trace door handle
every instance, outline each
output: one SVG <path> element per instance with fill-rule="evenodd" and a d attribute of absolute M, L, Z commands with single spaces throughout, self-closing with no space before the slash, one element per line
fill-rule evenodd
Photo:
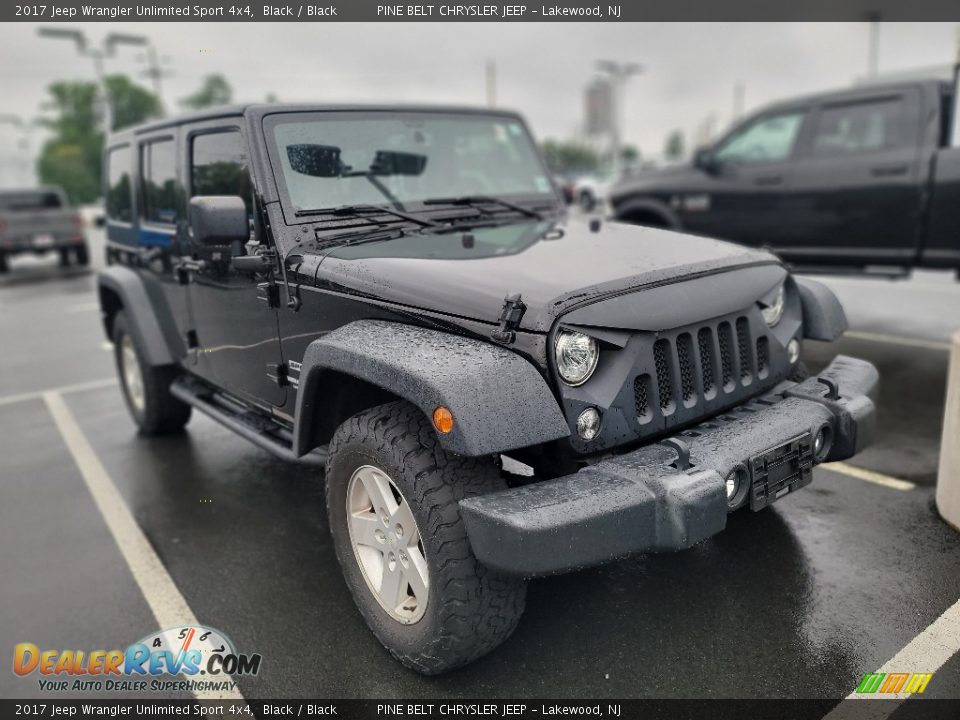
<path fill-rule="evenodd" d="M 768 175 L 766 176 L 759 176 L 754 179 L 754 184 L 758 186 L 769 187 L 782 185 L 783 181 L 783 175 Z"/>
<path fill-rule="evenodd" d="M 896 165 L 890 165 L 876 166 L 870 169 L 871 176 L 880 178 L 885 177 L 894 177 L 906 175 L 909 169 L 908 164 L 900 164 Z"/>

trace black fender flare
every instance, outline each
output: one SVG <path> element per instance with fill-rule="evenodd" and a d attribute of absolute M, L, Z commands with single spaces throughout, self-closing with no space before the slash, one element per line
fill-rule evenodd
<path fill-rule="evenodd" d="M 298 457 L 313 449 L 312 417 L 325 412 L 324 397 L 318 397 L 321 375 L 329 369 L 365 381 L 418 406 L 428 419 L 441 404 L 451 410 L 455 425 L 449 434 L 436 433 L 443 449 L 463 456 L 480 456 L 538 444 L 569 436 L 570 429 L 559 406 L 545 379 L 530 362 L 502 346 L 450 333 L 400 323 L 374 320 L 361 320 L 347 324 L 310 343 L 303 356 L 296 399 L 293 450 Z"/>
<path fill-rule="evenodd" d="M 677 214 L 665 203 L 655 198 L 640 196 L 627 196 L 615 201 L 615 218 L 621 222 L 627 222 L 626 216 L 634 212 L 646 212 L 663 218 L 666 229 L 675 230 L 682 230 L 682 224 Z"/>
<path fill-rule="evenodd" d="M 131 333 L 145 355 L 145 361 L 152 366 L 171 365 L 186 354 L 173 318 L 170 314 L 162 288 L 158 282 L 149 281 L 139 274 L 126 267 L 113 265 L 98 274 L 97 283 L 104 329 L 108 339 L 112 340 L 112 320 L 118 308 L 111 306 L 110 294 L 119 298 L 120 304 L 129 321 Z"/>
<path fill-rule="evenodd" d="M 842 335 L 848 328 L 848 322 L 842 305 L 832 290 L 821 283 L 808 278 L 793 277 L 801 301 L 804 338 L 821 341 L 833 341 Z"/>

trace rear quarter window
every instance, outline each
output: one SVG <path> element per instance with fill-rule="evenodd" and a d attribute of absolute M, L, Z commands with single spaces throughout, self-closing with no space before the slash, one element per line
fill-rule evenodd
<path fill-rule="evenodd" d="M 148 142 L 141 146 L 141 175 L 143 206 L 142 213 L 143 220 L 150 223 L 174 225 L 177 221 L 182 200 L 176 172 L 176 145 L 173 139 Z"/>
<path fill-rule="evenodd" d="M 107 171 L 105 204 L 107 217 L 112 220 L 127 223 L 132 222 L 133 214 L 131 169 L 132 154 L 130 146 L 123 146 L 110 150 L 107 157 Z"/>

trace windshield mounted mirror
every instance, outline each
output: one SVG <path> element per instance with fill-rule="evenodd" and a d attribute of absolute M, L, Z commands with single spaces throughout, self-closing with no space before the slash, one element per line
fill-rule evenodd
<path fill-rule="evenodd" d="M 412 153 L 383 150 L 378 150 L 369 169 L 369 174 L 380 176 L 393 176 L 397 175 L 408 176 L 419 176 L 424 172 L 428 158 L 424 155 Z"/>
<path fill-rule="evenodd" d="M 340 177 L 345 169 L 341 160 L 341 148 L 337 147 L 317 144 L 301 143 L 303 144 L 292 144 L 287 147 L 287 154 L 291 169 L 295 172 L 313 177 L 329 178 Z"/>

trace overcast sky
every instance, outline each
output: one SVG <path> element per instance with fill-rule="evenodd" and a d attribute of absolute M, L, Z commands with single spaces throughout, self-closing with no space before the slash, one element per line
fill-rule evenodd
<path fill-rule="evenodd" d="M 499 105 L 523 111 L 540 139 L 570 137 L 582 123 L 582 91 L 594 73 L 594 60 L 605 58 L 643 63 L 646 73 L 629 81 L 624 107 L 626 140 L 639 145 L 647 155 L 661 153 L 667 133 L 678 127 L 691 139 L 707 117 L 714 114 L 718 128 L 730 121 L 734 84 L 744 82 L 747 110 L 779 98 L 846 85 L 866 73 L 868 32 L 867 23 L 583 24 L 545 23 L 384 23 L 302 24 L 107 23 L 78 25 L 96 41 L 110 31 L 149 34 L 162 55 L 168 57 L 171 77 L 164 81 L 164 96 L 169 108 L 197 87 L 205 73 L 223 72 L 235 88 L 235 99 L 261 101 L 271 92 L 281 100 L 430 102 L 480 104 L 485 102 L 484 65 L 489 58 L 497 63 Z M 8 23 L 0 28 L 0 113 L 36 115 L 51 80 L 92 78 L 92 61 L 78 57 L 70 42 L 37 38 L 35 26 Z M 912 68 L 949 65 L 956 51 L 957 27 L 947 23 L 888 24 L 881 25 L 880 73 Z M 139 73 L 138 49 L 125 47 L 108 63 L 107 72 Z M 0 126 L 0 158 L 11 158 L 15 134 Z"/>

